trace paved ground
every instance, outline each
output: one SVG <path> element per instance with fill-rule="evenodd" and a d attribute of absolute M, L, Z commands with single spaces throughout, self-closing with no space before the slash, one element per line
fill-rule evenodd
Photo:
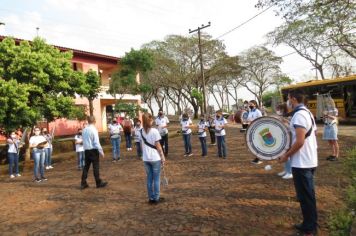
<path fill-rule="evenodd" d="M 228 151 L 228 160 L 220 160 L 215 157 L 216 150 L 214 146 L 209 147 L 209 157 L 204 159 L 200 157 L 198 139 L 195 135 L 193 141 L 194 156 L 190 158 L 183 158 L 182 137 L 170 138 L 170 153 L 167 163 L 168 175 L 170 182 L 168 187 L 162 189 L 162 196 L 166 197 L 166 202 L 155 206 L 147 205 L 144 168 L 141 161 L 134 157 L 134 152 L 123 152 L 123 161 L 116 163 L 111 163 L 109 150 L 106 151 L 107 157 L 101 161 L 101 177 L 109 182 L 108 188 L 96 189 L 91 171 L 89 178 L 90 188 L 83 191 L 79 190 L 81 172 L 76 169 L 74 158 L 69 153 L 56 157 L 55 169 L 46 172 L 49 181 L 41 183 L 31 183 L 31 172 L 27 171 L 22 177 L 11 180 L 5 175 L 0 177 L 0 235 L 177 235 L 297 235 L 290 225 L 301 221 L 299 205 L 296 201 L 292 180 L 283 180 L 275 175 L 283 168 L 272 161 L 273 170 L 269 171 L 264 170 L 265 163 L 258 166 L 249 163 L 253 156 L 248 152 L 236 125 L 232 125 L 227 129 Z M 326 221 L 331 210 L 342 206 L 343 192 L 348 180 L 344 175 L 341 161 L 331 163 L 323 159 L 329 154 L 326 143 L 319 140 L 320 164 L 316 178 L 318 204 L 321 230 L 320 235 L 328 235 Z M 341 145 L 343 152 L 355 142 L 355 138 L 342 138 Z"/>

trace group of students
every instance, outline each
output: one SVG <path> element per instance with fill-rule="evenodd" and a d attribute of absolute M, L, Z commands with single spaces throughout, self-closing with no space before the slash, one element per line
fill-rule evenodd
<path fill-rule="evenodd" d="M 38 127 L 34 127 L 34 134 L 30 137 L 29 144 L 32 149 L 32 157 L 34 161 L 34 181 L 39 182 L 48 180 L 47 179 L 44 174 L 46 169 L 48 170 L 53 168 L 51 159 L 52 155 L 52 142 L 53 138 L 46 128 L 42 128 L 42 130 Z M 9 174 L 10 178 L 20 177 L 21 175 L 19 171 L 19 156 L 20 150 L 23 144 L 21 141 L 22 132 L 18 131 L 12 131 L 9 136 L 7 140 L 8 147 L 9 169 Z"/>

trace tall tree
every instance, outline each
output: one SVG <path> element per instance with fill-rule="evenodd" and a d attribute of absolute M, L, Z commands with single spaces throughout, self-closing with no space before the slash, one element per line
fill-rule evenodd
<path fill-rule="evenodd" d="M 279 79 L 282 75 L 280 65 L 282 62 L 282 58 L 277 56 L 270 50 L 262 46 L 257 46 L 249 49 L 240 55 L 240 61 L 242 68 L 242 76 L 244 79 L 244 86 L 249 91 L 256 96 L 258 101 L 259 105 L 262 105 L 262 97 L 263 93 L 278 83 Z"/>
<path fill-rule="evenodd" d="M 94 70 L 90 70 L 84 74 L 84 85 L 82 85 L 82 89 L 80 93 L 80 95 L 81 95 L 87 98 L 89 103 L 89 112 L 92 117 L 94 113 L 94 109 L 93 102 L 96 97 L 97 98 L 98 95 L 101 89 L 100 87 L 101 83 L 101 80 L 97 72 L 93 71 Z"/>

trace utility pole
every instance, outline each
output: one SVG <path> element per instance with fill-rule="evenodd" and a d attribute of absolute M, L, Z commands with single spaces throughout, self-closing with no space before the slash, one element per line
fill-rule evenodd
<path fill-rule="evenodd" d="M 203 62 L 202 54 L 201 41 L 201 30 L 203 29 L 211 26 L 211 22 L 208 22 L 208 25 L 206 25 L 202 24 L 201 26 L 196 29 L 193 30 L 189 29 L 189 33 L 199 32 L 198 33 L 198 39 L 199 53 L 200 63 L 201 73 L 201 77 L 203 85 L 203 112 L 205 115 L 207 111 L 206 94 L 206 89 L 204 73 Z"/>

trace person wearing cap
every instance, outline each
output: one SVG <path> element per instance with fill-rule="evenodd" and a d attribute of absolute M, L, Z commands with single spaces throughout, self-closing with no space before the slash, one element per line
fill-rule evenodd
<path fill-rule="evenodd" d="M 225 126 L 227 123 L 226 119 L 224 118 L 221 110 L 220 110 L 216 112 L 216 116 L 214 121 L 215 129 L 215 133 L 217 142 L 218 152 L 218 157 L 226 159 L 227 155 L 227 152 L 225 140 L 226 131 L 225 130 Z"/>

